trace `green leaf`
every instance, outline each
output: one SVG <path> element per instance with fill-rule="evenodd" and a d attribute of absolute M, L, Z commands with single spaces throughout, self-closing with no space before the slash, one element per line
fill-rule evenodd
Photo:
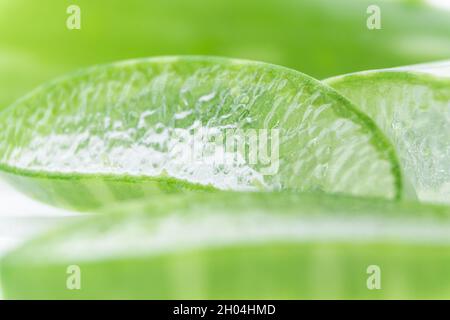
<path fill-rule="evenodd" d="M 299 72 L 269 64 L 230 59 L 195 57 L 166 57 L 123 62 L 84 70 L 39 88 L 4 111 L 0 120 L 0 166 L 6 177 L 22 190 L 43 201 L 84 210 L 122 200 L 185 190 L 279 190 L 318 191 L 391 198 L 399 198 L 402 192 L 402 183 L 396 156 L 391 146 L 370 119 L 357 112 L 349 102 L 330 88 Z"/>
<path fill-rule="evenodd" d="M 108 210 L 106 214 L 92 216 L 33 240 L 4 258 L 1 265 L 1 279 L 5 297 L 12 299 L 220 299 L 274 299 L 349 298 L 354 299 L 377 298 L 391 299 L 448 298 L 450 294 L 450 207 L 326 195 L 275 193 L 225 193 L 204 195 L 167 196 L 151 202 L 139 202 Z M 376 269 L 378 280 L 372 278 Z M 73 289 L 79 283 L 81 290 Z M 78 276 L 79 282 L 71 282 Z"/>
<path fill-rule="evenodd" d="M 370 116 L 390 139 L 396 147 L 406 179 L 410 180 L 420 200 L 450 203 L 450 60 L 436 63 L 390 69 L 369 71 L 335 77 L 325 81 L 353 102 L 361 111 Z"/>

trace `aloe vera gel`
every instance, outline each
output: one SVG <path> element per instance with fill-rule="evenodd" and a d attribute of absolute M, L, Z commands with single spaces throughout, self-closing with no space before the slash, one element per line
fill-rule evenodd
<path fill-rule="evenodd" d="M 450 12 L 434 9 L 420 1 L 285 0 L 251 1 L 223 0 L 165 1 L 110 0 L 107 6 L 99 2 L 80 0 L 71 5 L 0 0 L 0 178 L 11 186 L 23 206 L 10 205 L 7 195 L 0 211 L 0 297 L 12 299 L 450 299 Z M 210 310 L 177 302 L 172 314 L 208 317 Z M 31 214 L 24 197 L 43 215 L 59 217 L 48 223 Z M 24 236 L 4 251 L 6 238 L 16 230 Z"/>
<path fill-rule="evenodd" d="M 334 90 L 297 71 L 262 63 L 230 59 L 191 57 L 169 57 L 124 62 L 88 69 L 42 86 L 3 112 L 0 148 L 3 152 L 0 164 L 19 188 L 26 182 L 26 191 L 38 198 L 53 204 L 78 208 L 108 204 L 119 194 L 119 199 L 156 195 L 168 185 L 168 189 L 204 189 L 261 191 L 282 190 L 314 191 L 360 195 L 393 199 L 402 197 L 402 181 L 398 162 L 392 145 L 374 123 Z M 133 185 L 127 193 L 126 183 Z"/>
<path fill-rule="evenodd" d="M 450 203 L 450 65 L 450 61 L 443 61 L 438 63 L 364 72 L 341 76 L 329 79 L 325 81 L 355 103 L 362 111 L 369 115 L 390 138 L 396 147 L 405 175 L 413 185 L 419 198 L 424 201 Z"/>

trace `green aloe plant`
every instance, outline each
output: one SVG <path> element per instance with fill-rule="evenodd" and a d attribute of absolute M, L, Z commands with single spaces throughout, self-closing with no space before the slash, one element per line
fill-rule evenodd
<path fill-rule="evenodd" d="M 423 1 L 321 0 L 308 1 L 288 0 L 196 0 L 108 1 L 72 0 L 81 10 L 81 30 L 68 30 L 65 26 L 67 3 L 50 1 L 0 0 L 0 176 L 33 198 L 55 205 L 82 211 L 97 211 L 95 215 L 80 215 L 80 221 L 61 226 L 24 244 L 0 260 L 0 284 L 5 298 L 46 299 L 95 299 L 302 298 L 450 298 L 450 206 L 405 201 L 418 195 L 419 201 L 450 202 L 449 62 L 348 74 L 352 72 L 449 58 L 450 13 L 429 8 Z M 320 82 L 300 72 L 273 65 L 242 60 L 186 56 L 134 60 L 85 69 L 41 86 L 6 109 L 7 105 L 38 84 L 75 69 L 108 61 L 176 53 L 187 55 L 224 55 L 265 61 L 293 68 L 317 78 L 346 74 Z M 211 162 L 225 133 L 232 132 L 234 143 L 243 142 L 243 148 L 224 155 L 228 162 Z M 268 134 L 266 161 L 251 162 L 251 146 L 260 132 Z M 369 30 L 366 25 L 368 7 L 375 4 L 381 8 L 382 30 Z M 71 271 L 79 269 L 81 290 L 72 290 Z M 381 270 L 381 279 L 371 283 L 370 272 Z M 205 129 L 211 134 L 205 139 L 196 134 Z"/>
<path fill-rule="evenodd" d="M 21 190 L 42 201 L 79 210 L 99 210 L 101 214 L 86 217 L 82 221 L 60 227 L 25 244 L 2 259 L 0 273 L 3 293 L 8 298 L 134 298 L 138 299 L 215 298 L 447 298 L 450 294 L 450 279 L 445 271 L 450 267 L 450 207 L 398 200 L 415 191 L 406 191 L 410 181 L 421 200 L 446 200 L 449 91 L 448 62 L 365 72 L 327 79 L 322 83 L 294 70 L 258 62 L 210 57 L 164 57 L 127 61 L 83 70 L 42 86 L 1 112 L 0 167 L 2 175 Z M 246 130 L 277 130 L 280 136 L 276 170 L 266 175 L 267 164 L 242 162 L 234 155 L 228 163 L 179 161 L 194 141 L 200 146 L 190 156 L 203 161 L 217 155 L 210 149 L 220 141 L 217 134 L 230 129 L 246 148 L 235 150 L 246 161 L 252 141 L 247 141 Z M 372 290 L 368 275 L 374 267 L 383 270 L 382 290 Z M 81 290 L 71 290 L 69 273 L 75 267 L 82 271 Z M 197 129 L 213 130 L 213 136 L 196 141 Z M 434 198 L 430 195 L 436 185 L 439 191 Z M 274 146 L 277 139 L 271 136 L 268 145 Z M 414 153 L 416 145 L 424 148 Z M 392 143 L 400 156 L 399 163 Z"/>
<path fill-rule="evenodd" d="M 372 118 L 393 143 L 397 150 L 405 176 L 414 187 L 419 198 L 424 201 L 450 203 L 450 61 L 444 61 L 435 63 L 395 68 L 360 72 L 331 78 L 324 81 L 349 99 L 363 112 Z"/>
<path fill-rule="evenodd" d="M 165 57 L 122 62 L 83 70 L 40 87 L 2 112 L 0 120 L 0 167 L 5 177 L 20 189 L 34 197 L 52 204 L 83 210 L 97 208 L 115 201 L 146 197 L 157 198 L 161 193 L 185 190 L 279 190 L 316 191 L 398 199 L 404 194 L 399 165 L 393 148 L 374 123 L 334 90 L 299 72 L 278 66 L 241 60 L 203 57 Z M 218 141 L 218 136 L 224 136 L 231 132 L 232 150 L 222 150 L 225 162 L 216 161 L 216 148 L 230 141 Z M 263 146 L 266 163 L 259 158 L 253 164 L 248 160 L 255 145 L 261 146 L 263 138 L 267 140 Z M 198 138 L 198 130 L 212 132 L 212 136 Z M 259 141 L 247 140 L 250 133 Z M 189 158 L 179 158 L 190 153 Z M 239 150 L 238 141 L 244 148 Z"/>

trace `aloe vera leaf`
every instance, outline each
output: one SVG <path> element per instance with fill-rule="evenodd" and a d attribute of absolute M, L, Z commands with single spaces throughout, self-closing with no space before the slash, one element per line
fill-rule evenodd
<path fill-rule="evenodd" d="M 450 207 L 328 195 L 277 193 L 225 193 L 170 196 L 163 197 L 158 201 L 131 203 L 107 210 L 108 214 L 89 216 L 84 220 L 58 229 L 28 243 L 4 257 L 1 264 L 1 281 L 5 297 L 13 299 L 274 299 L 348 298 L 353 299 L 380 298 L 388 299 L 435 298 L 450 298 Z M 67 290 L 66 282 L 71 274 L 67 272 L 69 266 L 78 266 L 81 271 L 81 290 Z M 381 290 L 368 290 L 368 266 L 379 266 L 381 273 Z"/>
<path fill-rule="evenodd" d="M 0 99 L 0 106 L 5 107 L 37 85 L 54 77 L 78 68 L 109 61 L 115 61 L 137 57 L 173 54 L 222 55 L 265 61 L 290 67 L 319 78 L 361 70 L 396 66 L 440 59 L 450 56 L 450 13 L 442 10 L 435 10 L 423 3 L 407 1 L 337 0 L 300 1 L 296 0 L 218 0 L 214 1 L 202 0 L 174 0 L 130 1 L 111 0 L 106 3 L 87 0 L 78 0 L 70 2 L 15 0 L 0 0 Z M 67 7 L 74 4 L 79 5 L 81 12 L 81 30 L 67 30 L 65 23 L 69 16 L 66 12 Z M 369 30 L 366 26 L 367 8 L 375 4 L 380 6 L 382 30 Z"/>
<path fill-rule="evenodd" d="M 401 197 L 402 183 L 398 163 L 393 148 L 370 119 L 357 112 L 349 102 L 330 88 L 303 74 L 289 69 L 262 63 L 230 59 L 195 57 L 167 57 L 129 61 L 87 69 L 39 88 L 0 113 L 0 125 L 4 128 L 0 133 L 0 167 L 14 184 L 32 196 L 53 204 L 81 209 L 89 209 L 120 200 L 187 189 L 256 190 L 277 190 L 318 191 L 392 198 Z M 198 129 L 211 133 L 217 132 L 223 135 L 221 141 L 198 135 Z M 246 149 L 237 149 L 236 141 L 241 141 Z M 249 137 L 250 133 L 256 134 L 256 143 Z M 251 158 L 252 151 L 258 155 L 257 161 Z M 266 153 L 268 159 L 261 159 L 262 152 Z M 225 146 L 230 140 L 232 148 Z"/>
<path fill-rule="evenodd" d="M 335 77 L 325 81 L 353 102 L 363 112 L 370 116 L 391 140 L 396 148 L 404 171 L 405 178 L 409 180 L 415 189 L 419 199 L 426 201 L 450 203 L 450 60 L 435 63 L 390 69 L 369 71 Z"/>

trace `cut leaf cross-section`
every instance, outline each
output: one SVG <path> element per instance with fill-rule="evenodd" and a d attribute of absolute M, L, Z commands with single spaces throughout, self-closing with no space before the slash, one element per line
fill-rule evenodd
<path fill-rule="evenodd" d="M 50 203 L 82 209 L 89 209 L 119 199 L 150 196 L 156 192 L 187 189 L 274 190 L 318 191 L 390 198 L 400 198 L 402 184 L 399 167 L 393 147 L 370 119 L 360 113 L 344 98 L 330 88 L 299 72 L 269 64 L 231 59 L 203 57 L 164 57 L 121 62 L 105 66 L 98 66 L 78 72 L 39 88 L 2 112 L 0 122 L 0 165 L 9 180 L 32 195 Z"/>

